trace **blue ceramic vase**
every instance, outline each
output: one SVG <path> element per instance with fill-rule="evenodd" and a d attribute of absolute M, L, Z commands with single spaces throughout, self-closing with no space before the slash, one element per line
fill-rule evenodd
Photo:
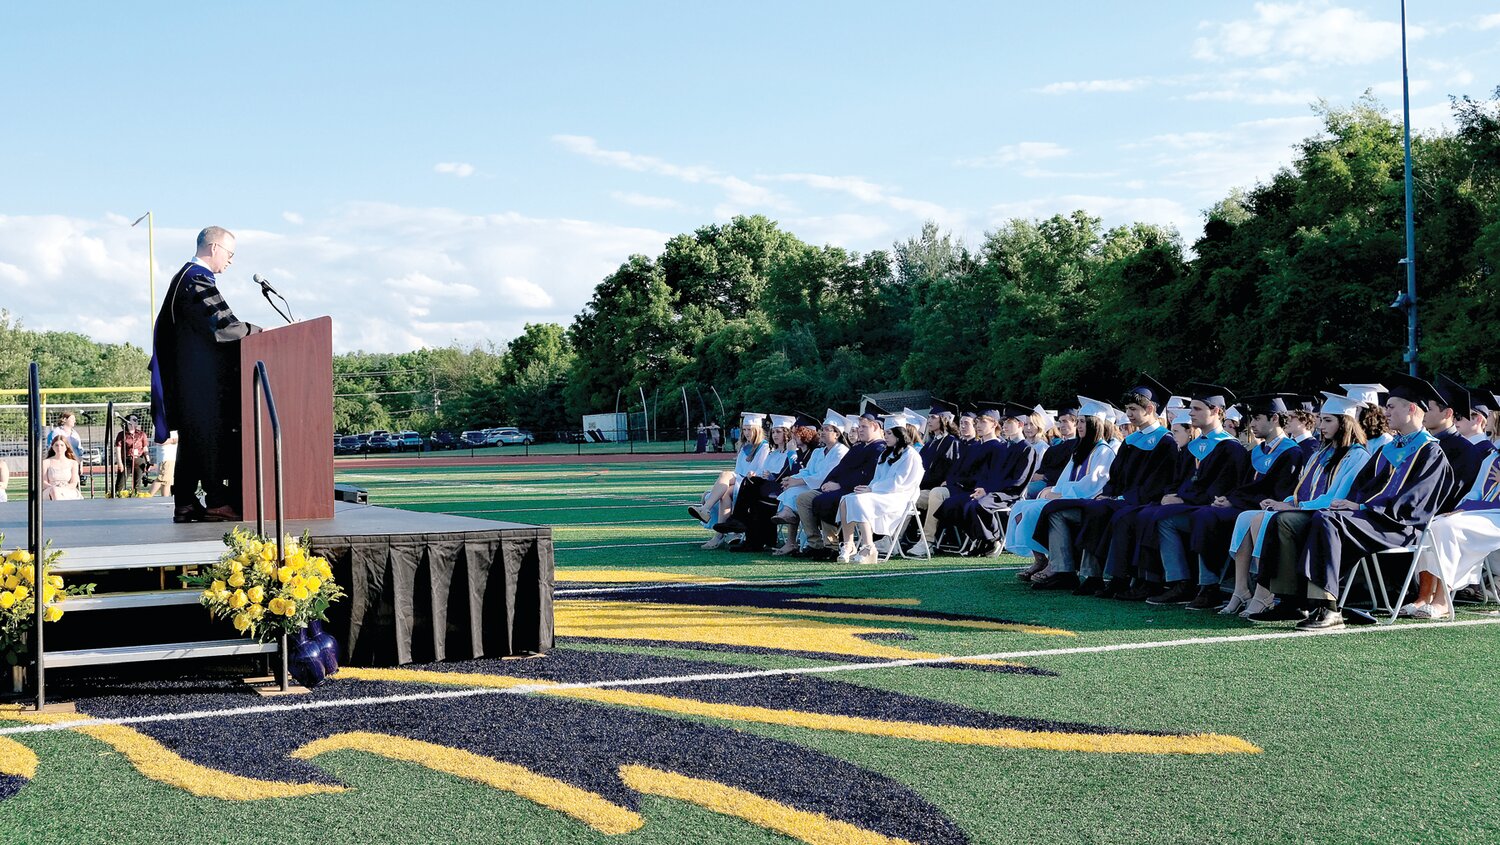
<path fill-rule="evenodd" d="M 306 629 L 298 630 L 291 638 L 288 647 L 288 669 L 293 678 L 304 687 L 313 688 L 322 682 L 328 673 L 323 663 L 321 645 L 311 637 Z"/>
<path fill-rule="evenodd" d="M 311 639 L 319 644 L 322 661 L 326 675 L 332 675 L 338 671 L 339 663 L 340 646 L 336 638 L 325 630 L 319 621 L 314 620 L 309 623 L 308 630 Z"/>

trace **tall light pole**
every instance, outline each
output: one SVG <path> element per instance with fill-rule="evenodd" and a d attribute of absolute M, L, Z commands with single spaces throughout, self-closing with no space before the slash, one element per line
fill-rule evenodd
<path fill-rule="evenodd" d="M 1407 287 L 1404 297 L 1404 305 L 1407 313 L 1408 339 L 1406 357 L 1409 375 L 1418 376 L 1418 336 L 1415 249 L 1413 187 L 1409 93 L 1406 36 L 1406 2 L 1401 0 L 1401 31 L 1402 53 L 1404 162 L 1405 220 L 1405 235 L 1406 255 L 1403 261 L 1406 269 Z"/>
<path fill-rule="evenodd" d="M 154 333 L 154 320 L 156 315 L 155 300 L 154 269 L 154 216 L 150 210 L 132 222 L 131 226 L 134 227 L 145 219 L 148 225 L 148 270 L 150 297 L 148 303 L 148 327 Z"/>

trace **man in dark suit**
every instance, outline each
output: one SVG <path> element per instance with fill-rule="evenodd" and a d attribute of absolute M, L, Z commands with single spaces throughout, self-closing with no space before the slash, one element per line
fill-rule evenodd
<path fill-rule="evenodd" d="M 236 240 L 233 233 L 212 225 L 198 234 L 196 255 L 174 275 L 156 322 L 152 365 L 152 406 L 156 442 L 164 442 L 175 428 L 180 434 L 174 491 L 174 522 L 236 521 L 240 519 L 238 452 L 239 448 L 239 403 L 235 341 L 261 329 L 237 319 L 217 288 L 216 274 L 226 271 L 233 261 Z M 205 501 L 198 501 L 196 491 L 201 483 Z"/>

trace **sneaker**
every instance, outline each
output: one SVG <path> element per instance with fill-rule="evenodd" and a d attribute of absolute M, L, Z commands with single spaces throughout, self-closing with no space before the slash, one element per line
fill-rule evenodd
<path fill-rule="evenodd" d="M 856 555 L 856 550 L 854 544 L 843 544 L 840 549 L 837 556 L 836 561 L 840 563 L 848 563 L 852 562 Z"/>
<path fill-rule="evenodd" d="M 893 549 L 894 537 L 887 536 L 875 541 L 873 547 L 876 552 L 882 555 L 892 552 Z"/>
<path fill-rule="evenodd" d="M 1303 631 L 1320 631 L 1341 629 L 1345 627 L 1345 621 L 1343 616 L 1339 611 L 1325 607 L 1319 607 L 1307 618 L 1297 623 L 1296 629 Z"/>
<path fill-rule="evenodd" d="M 1185 579 L 1181 581 L 1169 583 L 1164 591 L 1146 599 L 1147 603 L 1154 606 L 1177 605 L 1185 605 L 1190 603 L 1197 593 L 1197 588 Z"/>
<path fill-rule="evenodd" d="M 1189 610 L 1217 610 L 1223 605 L 1225 600 L 1222 591 L 1215 585 L 1208 585 L 1199 588 L 1196 596 L 1186 605 Z"/>
<path fill-rule="evenodd" d="M 867 545 L 862 547 L 852 561 L 853 562 L 865 565 L 871 565 L 879 562 L 879 555 L 874 545 Z"/>
<path fill-rule="evenodd" d="M 916 544 L 911 547 L 907 550 L 907 555 L 911 557 L 920 557 L 924 558 L 931 557 L 931 549 L 925 539 L 919 539 Z"/>

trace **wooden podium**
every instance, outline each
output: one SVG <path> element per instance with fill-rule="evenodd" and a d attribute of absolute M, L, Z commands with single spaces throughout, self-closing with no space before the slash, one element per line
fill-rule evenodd
<path fill-rule="evenodd" d="M 281 426 L 285 519 L 331 519 L 334 514 L 332 345 L 330 317 L 324 316 L 252 334 L 239 341 L 242 517 L 248 522 L 256 519 L 261 504 L 256 500 L 253 401 L 255 363 L 263 362 Z M 274 515 L 274 445 L 268 407 L 262 400 L 262 428 L 267 517 Z"/>

